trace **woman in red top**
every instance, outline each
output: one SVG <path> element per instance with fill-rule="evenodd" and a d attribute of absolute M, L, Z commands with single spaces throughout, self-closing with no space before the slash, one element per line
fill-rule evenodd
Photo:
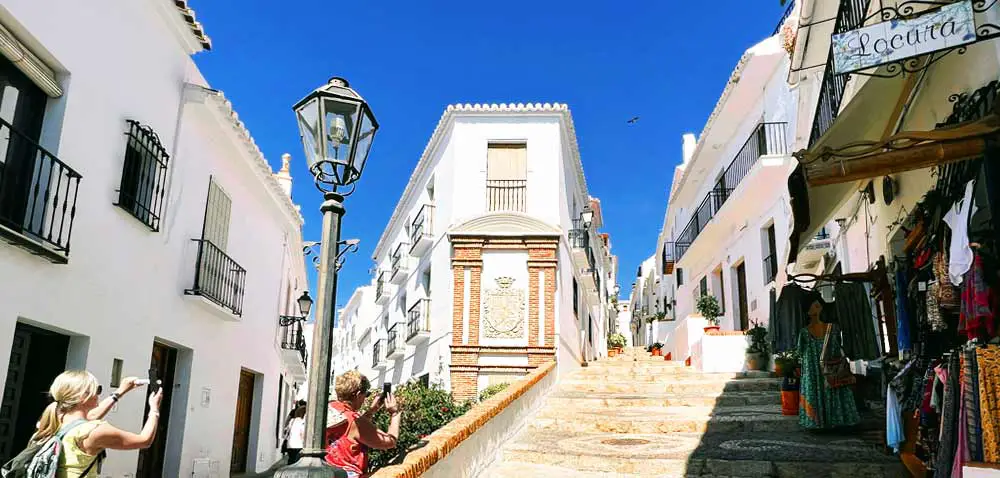
<path fill-rule="evenodd" d="M 326 462 L 347 472 L 350 478 L 364 478 L 367 466 L 369 449 L 378 449 L 383 450 L 395 448 L 399 434 L 401 415 L 395 398 L 391 395 L 379 397 L 366 413 L 358 413 L 370 392 L 370 381 L 358 371 L 348 371 L 336 378 L 335 389 L 338 400 L 330 403 L 329 419 L 326 434 L 327 449 Z M 388 433 L 378 430 L 371 421 L 371 416 L 384 405 L 391 417 Z"/>

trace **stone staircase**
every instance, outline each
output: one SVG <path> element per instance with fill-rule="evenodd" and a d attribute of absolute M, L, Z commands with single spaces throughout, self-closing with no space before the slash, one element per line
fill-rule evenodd
<path fill-rule="evenodd" d="M 762 373 L 736 374 L 699 374 L 677 362 L 667 362 L 640 349 L 629 349 L 621 356 L 591 364 L 561 378 L 557 390 L 551 394 L 533 421 L 503 448 L 503 458 L 483 475 L 490 478 L 565 477 L 786 477 L 908 477 L 898 459 L 880 452 L 880 445 L 858 432 L 846 435 L 808 433 L 799 428 L 796 416 L 783 416 L 780 412 L 779 380 Z M 867 424 L 881 428 L 880 421 Z"/>

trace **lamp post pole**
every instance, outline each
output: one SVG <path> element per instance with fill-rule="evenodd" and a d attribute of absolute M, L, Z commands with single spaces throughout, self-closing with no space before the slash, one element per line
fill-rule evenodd
<path fill-rule="evenodd" d="M 351 88 L 346 80 L 335 77 L 308 95 L 293 107 L 296 114 L 308 164 L 317 188 L 325 194 L 320 210 L 323 216 L 318 276 L 315 323 L 312 341 L 312 355 L 309 367 L 305 439 L 301 460 L 278 471 L 274 477 L 287 478 L 314 478 L 347 477 L 346 471 L 325 464 L 325 437 L 331 376 L 332 332 L 336 319 L 337 273 L 343 254 L 357 249 L 357 240 L 340 241 L 341 220 L 345 212 L 343 199 L 352 192 L 354 184 L 361 176 L 378 124 L 364 99 Z M 352 187 L 346 192 L 340 192 L 340 188 Z"/>

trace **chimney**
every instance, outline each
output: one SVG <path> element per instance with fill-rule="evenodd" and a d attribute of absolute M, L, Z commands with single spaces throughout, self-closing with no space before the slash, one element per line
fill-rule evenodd
<path fill-rule="evenodd" d="M 692 157 L 696 148 L 697 142 L 697 136 L 691 133 L 687 133 L 683 135 L 683 144 L 682 149 L 683 153 L 683 166 L 686 166 L 688 164 Z"/>
<path fill-rule="evenodd" d="M 282 155 L 282 168 L 274 175 L 279 184 L 287 195 L 291 198 L 292 178 L 289 171 L 289 164 L 291 159 L 291 155 L 287 153 Z"/>

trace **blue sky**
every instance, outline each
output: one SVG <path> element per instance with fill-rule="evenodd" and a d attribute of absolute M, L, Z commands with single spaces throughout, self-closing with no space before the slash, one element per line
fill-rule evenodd
<path fill-rule="evenodd" d="M 212 86 L 224 91 L 276 170 L 283 152 L 293 154 L 294 197 L 306 217 L 305 239 L 320 238 L 319 192 L 312 188 L 290 106 L 333 75 L 345 77 L 371 104 L 381 127 L 356 193 L 347 199 L 343 236 L 361 238 L 361 252 L 350 257 L 340 275 L 338 304 L 343 304 L 356 286 L 369 282 L 370 255 L 444 108 L 451 103 L 566 102 L 572 110 L 590 193 L 602 200 L 605 224 L 621 266 L 618 283 L 627 291 L 642 260 L 652 254 L 663 216 L 672 173 L 681 156 L 681 134 L 700 131 L 742 52 L 771 33 L 783 12 L 778 0 L 706 1 L 655 0 L 614 2 L 546 0 L 493 2 L 459 1 L 333 1 L 193 0 L 192 5 L 213 41 L 214 50 L 195 57 Z M 625 122 L 636 114 L 642 118 L 632 126 Z"/>

